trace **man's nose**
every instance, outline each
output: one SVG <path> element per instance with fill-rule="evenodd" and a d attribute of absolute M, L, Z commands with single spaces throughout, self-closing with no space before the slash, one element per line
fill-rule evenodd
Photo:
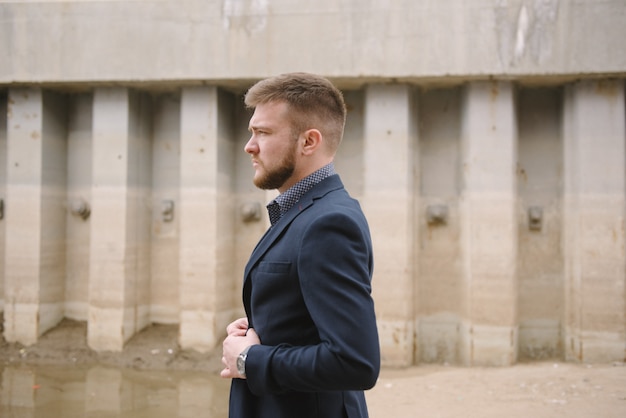
<path fill-rule="evenodd" d="M 257 149 L 256 141 L 254 140 L 254 136 L 252 136 L 245 145 L 244 147 L 244 151 L 249 154 L 255 153 Z"/>

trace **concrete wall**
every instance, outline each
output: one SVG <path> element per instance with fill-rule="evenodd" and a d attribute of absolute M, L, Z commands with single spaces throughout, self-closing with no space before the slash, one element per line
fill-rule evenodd
<path fill-rule="evenodd" d="M 626 30 L 623 24 L 626 4 L 621 0 L 596 1 L 538 0 L 450 0 L 428 1 L 402 0 L 319 0 L 314 2 L 285 0 L 154 0 L 57 2 L 44 0 L 35 2 L 3 2 L 2 7 L 2 35 L 0 39 L 0 56 L 11 55 L 11 60 L 0 60 L 0 82 L 50 81 L 68 83 L 112 81 L 161 83 L 166 81 L 193 82 L 210 79 L 232 84 L 282 72 L 305 69 L 356 83 L 369 78 L 424 79 L 460 79 L 498 75 L 521 77 L 577 77 L 581 74 L 600 74 L 622 73 L 626 65 L 622 43 Z"/>
<path fill-rule="evenodd" d="M 222 1 L 171 1 L 3 3 L 0 7 L 0 57 L 0 93 L 0 144 L 0 198 L 4 203 L 4 217 L 0 221 L 0 296 L 6 340 L 30 344 L 65 317 L 88 322 L 88 344 L 95 350 L 122 350 L 126 341 L 150 323 L 178 324 L 180 347 L 206 352 L 219 344 L 229 320 L 241 314 L 241 275 L 250 252 L 268 225 L 264 205 L 275 193 L 259 191 L 251 184 L 252 169 L 245 151 L 249 113 L 242 106 L 242 93 L 258 78 L 295 69 L 326 74 L 343 89 L 349 109 L 345 137 L 335 164 L 349 190 L 362 204 L 370 222 L 376 252 L 374 288 L 384 365 L 398 366 L 430 361 L 470 365 L 509 365 L 519 360 L 555 358 L 576 361 L 616 361 L 626 357 L 626 256 L 623 229 L 626 191 L 626 52 L 621 44 L 626 35 L 625 2 L 501 1 L 371 2 L 226 0 Z"/>

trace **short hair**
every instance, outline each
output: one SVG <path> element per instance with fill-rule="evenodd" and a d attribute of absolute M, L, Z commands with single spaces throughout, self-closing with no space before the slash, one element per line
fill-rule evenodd
<path fill-rule="evenodd" d="M 288 106 L 288 112 L 294 136 L 308 129 L 318 129 L 322 134 L 331 152 L 335 153 L 342 139 L 347 113 L 343 95 L 328 79 L 317 75 L 299 72 L 283 74 L 262 80 L 253 85 L 244 96 L 245 107 L 253 109 L 258 105 L 273 102 L 285 102 Z"/>

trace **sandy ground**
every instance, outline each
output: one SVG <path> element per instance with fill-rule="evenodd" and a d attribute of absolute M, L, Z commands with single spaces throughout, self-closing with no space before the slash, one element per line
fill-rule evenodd
<path fill-rule="evenodd" d="M 505 417 L 510 418 L 547 418 L 558 417 L 581 418 L 585 417 L 612 418 L 626 418 L 626 367 L 621 363 L 610 365 L 585 365 L 549 362 L 541 363 L 522 364 L 504 368 L 468 368 L 433 366 L 420 366 L 405 370 L 383 370 L 377 386 L 367 394 L 371 417 L 417 417 L 440 418 L 456 417 L 477 418 Z"/>
<path fill-rule="evenodd" d="M 366 392 L 371 418 L 427 417 L 431 418 L 464 417 L 490 418 L 495 417 L 527 418 L 560 417 L 581 418 L 585 417 L 626 418 L 626 368 L 623 363 L 603 364 L 574 364 L 555 361 L 523 364 L 502 368 L 468 368 L 437 365 L 426 365 L 404 369 L 384 369 L 375 388 Z M 36 345 L 28 347 L 7 343 L 0 338 L 0 363 L 6 365 L 26 364 L 43 365 L 84 365 L 99 364 L 138 370 L 147 369 L 153 370 L 202 371 L 217 373 L 220 368 L 220 348 L 205 354 L 179 349 L 176 343 L 177 326 L 154 325 L 141 332 L 128 342 L 123 353 L 95 353 L 86 345 L 86 327 L 84 323 L 64 319 L 60 325 L 43 336 Z"/>

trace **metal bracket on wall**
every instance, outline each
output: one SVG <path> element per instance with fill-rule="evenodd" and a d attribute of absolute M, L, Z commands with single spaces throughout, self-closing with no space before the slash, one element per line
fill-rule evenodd
<path fill-rule="evenodd" d="M 428 225 L 443 225 L 447 224 L 448 214 L 448 207 L 445 205 L 429 205 L 426 209 L 426 216 Z"/>
<path fill-rule="evenodd" d="M 174 201 L 172 200 L 162 200 L 161 205 L 161 213 L 163 222 L 172 222 L 174 218 Z"/>
<path fill-rule="evenodd" d="M 0 220 L 2 220 L 4 216 L 4 203 L 3 199 L 0 199 Z"/>
<path fill-rule="evenodd" d="M 241 217 L 244 222 L 248 222 L 257 221 L 261 219 L 261 206 L 259 202 L 245 202 L 241 207 Z"/>
<path fill-rule="evenodd" d="M 543 217 L 543 209 L 538 206 L 533 206 L 528 208 L 528 215 L 529 229 L 535 231 L 539 231 L 542 229 Z"/>
<path fill-rule="evenodd" d="M 90 208 L 89 203 L 79 197 L 71 202 L 70 211 L 73 215 L 79 217 L 84 220 L 88 219 L 90 215 Z"/>

